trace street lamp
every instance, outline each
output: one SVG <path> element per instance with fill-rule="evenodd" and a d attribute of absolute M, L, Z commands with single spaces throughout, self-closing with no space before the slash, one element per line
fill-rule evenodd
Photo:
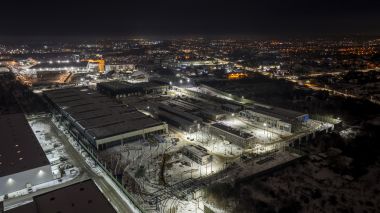
<path fill-rule="evenodd" d="M 264 130 L 267 135 L 268 135 L 267 128 L 267 123 L 262 124 L 264 125 L 265 129 L 266 130 Z"/>
<path fill-rule="evenodd" d="M 38 175 L 40 177 L 41 177 L 46 173 L 42 170 L 39 170 Z"/>
<path fill-rule="evenodd" d="M 10 177 L 7 181 L 8 186 L 9 185 L 12 185 L 15 181 L 11 178 Z"/>

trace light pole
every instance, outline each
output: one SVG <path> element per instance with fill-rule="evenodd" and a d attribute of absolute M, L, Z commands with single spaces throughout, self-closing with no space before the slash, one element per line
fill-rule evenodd
<path fill-rule="evenodd" d="M 264 128 L 265 131 L 266 136 L 267 134 L 267 123 L 262 124 L 264 125 L 265 129 Z"/>
<path fill-rule="evenodd" d="M 193 177 L 192 176 L 193 168 L 193 164 L 194 163 L 190 162 L 191 166 L 191 180 Z"/>

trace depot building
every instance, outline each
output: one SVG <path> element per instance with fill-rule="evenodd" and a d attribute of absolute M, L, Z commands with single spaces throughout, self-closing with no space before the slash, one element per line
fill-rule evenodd
<path fill-rule="evenodd" d="M 17 191 L 53 180 L 53 177 L 50 164 L 43 150 L 23 114 L 20 113 L 16 114 L 12 114 L 0 115 L 0 133 L 1 137 L 0 150 L 0 195 L 5 195 Z"/>
<path fill-rule="evenodd" d="M 75 139 L 86 145 L 90 145 L 100 150 L 117 145 L 121 145 L 127 142 L 147 137 L 147 136 L 157 134 L 167 133 L 168 129 L 167 124 L 142 113 L 133 107 L 121 104 L 112 99 L 86 87 L 73 88 L 53 90 L 44 92 L 44 96 L 52 108 L 54 115 L 58 120 L 70 133 Z"/>

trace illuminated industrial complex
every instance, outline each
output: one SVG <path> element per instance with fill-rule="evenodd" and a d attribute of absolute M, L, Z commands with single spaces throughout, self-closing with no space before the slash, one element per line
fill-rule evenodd
<path fill-rule="evenodd" d="M 279 43 L 250 43 L 246 41 L 216 40 L 208 43 L 203 40 L 155 41 L 139 39 L 124 41 L 107 41 L 96 43 L 68 45 L 61 53 L 46 55 L 44 46 L 34 55 L 14 59 L 10 56 L 0 61 L 0 132 L 2 140 L 0 147 L 0 191 L 1 211 L 6 213 L 27 212 L 81 212 L 85 211 L 102 212 L 209 212 L 213 209 L 217 212 L 228 212 L 236 206 L 228 206 L 225 211 L 214 203 L 210 193 L 215 187 L 226 187 L 232 190 L 242 184 L 302 162 L 307 166 L 313 163 L 317 165 L 303 173 L 319 174 L 316 168 L 325 165 L 331 155 L 337 159 L 340 151 L 328 149 L 316 152 L 320 145 L 314 143 L 327 135 L 336 137 L 342 127 L 341 119 L 337 116 L 319 113 L 319 107 L 330 106 L 332 94 L 349 101 L 348 97 L 333 90 L 316 90 L 318 84 L 305 75 L 295 77 L 290 75 L 285 65 L 277 63 L 250 63 L 232 54 L 244 46 L 260 48 L 260 54 L 286 54 L 282 58 L 287 59 L 292 48 L 285 45 L 278 48 Z M 342 162 L 333 169 L 344 167 L 345 180 L 353 180 L 346 172 L 351 166 L 349 158 L 339 157 Z M 361 77 L 372 74 L 363 71 Z M 375 103 L 375 95 L 370 103 Z"/>

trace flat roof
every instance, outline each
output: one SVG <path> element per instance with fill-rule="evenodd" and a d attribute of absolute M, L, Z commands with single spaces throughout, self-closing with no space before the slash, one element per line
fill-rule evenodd
<path fill-rule="evenodd" d="M 221 123 L 214 123 L 210 125 L 214 126 L 213 127 L 223 130 L 232 134 L 239 137 L 246 139 L 253 137 L 254 136 L 250 134 L 236 129 L 225 125 Z"/>
<path fill-rule="evenodd" d="M 199 107 L 187 102 L 180 100 L 168 100 L 163 102 L 164 103 L 171 106 L 176 106 L 174 107 L 180 108 L 186 111 L 194 111 L 198 109 L 199 109 Z"/>
<path fill-rule="evenodd" d="M 242 108 L 242 106 L 228 103 L 225 103 L 221 105 L 227 107 L 228 107 L 232 109 L 236 109 L 237 110 Z"/>
<path fill-rule="evenodd" d="M 202 149 L 197 146 L 189 145 L 190 146 L 185 146 L 184 149 L 186 149 L 190 152 L 199 157 L 202 157 L 210 155 L 207 153 L 208 152 Z"/>
<path fill-rule="evenodd" d="M 64 68 L 68 68 L 72 67 L 77 68 L 86 68 L 88 63 L 86 62 L 72 62 L 68 63 L 41 63 L 33 66 L 28 69 L 46 69 L 59 68 L 63 69 Z"/>
<path fill-rule="evenodd" d="M 175 107 L 167 105 L 165 102 L 163 102 L 159 104 L 158 107 L 160 111 L 165 111 L 183 118 L 184 119 L 188 120 L 192 122 L 201 122 L 202 120 L 203 119 L 190 113 L 186 112 L 182 110 L 179 107 Z"/>
<path fill-rule="evenodd" d="M 159 114 L 160 117 L 164 117 L 169 120 L 171 120 L 183 126 L 185 126 L 189 127 L 193 125 L 195 124 L 189 121 L 184 119 L 185 118 L 180 117 L 175 114 L 170 113 L 165 111 L 160 111 Z"/>
<path fill-rule="evenodd" d="M 97 87 L 101 87 L 101 88 L 114 91 L 114 92 L 128 90 L 137 91 L 141 91 L 147 88 L 152 88 L 157 87 L 166 86 L 169 84 L 162 82 L 158 81 L 154 81 L 135 83 L 128 83 L 130 82 L 115 80 L 117 81 L 102 82 L 97 84 Z"/>
<path fill-rule="evenodd" d="M 220 110 L 216 109 L 210 109 L 204 108 L 200 110 L 200 112 L 208 115 L 215 115 L 213 116 L 221 115 L 225 115 L 226 113 Z"/>
<path fill-rule="evenodd" d="M 0 134 L 1 138 L 0 147 L 0 177 L 1 177 L 13 174 L 48 165 L 50 165 L 48 160 L 43 150 L 33 132 L 26 119 L 24 115 L 20 113 L 15 114 L 0 115 Z"/>
<path fill-rule="evenodd" d="M 32 202 L 15 208 L 6 212 L 13 213 L 81 213 L 85 212 L 98 213 L 116 213 L 115 209 L 112 206 L 105 197 L 100 191 L 92 180 L 88 180 L 83 182 L 78 183 L 59 189 L 40 195 L 34 197 Z"/>
<path fill-rule="evenodd" d="M 5 212 L 8 213 L 40 213 L 37 209 L 36 203 L 32 201 L 28 203 L 17 207 L 15 208 L 9 209 L 9 210 Z"/>
<path fill-rule="evenodd" d="M 252 108 L 250 108 L 250 110 L 255 112 L 273 117 L 278 118 L 281 120 L 288 121 L 296 119 L 298 117 L 306 115 L 306 113 L 303 113 L 295 111 L 277 107 L 265 107 L 254 105 L 254 107 Z"/>
<path fill-rule="evenodd" d="M 62 110 L 69 114 L 78 124 L 92 136 L 97 139 L 101 139 L 125 133 L 143 129 L 155 126 L 162 125 L 161 121 L 156 120 L 151 117 L 140 112 L 137 109 L 118 103 L 114 100 L 97 92 L 84 87 L 73 88 L 54 90 L 44 92 L 44 94 Z"/>

